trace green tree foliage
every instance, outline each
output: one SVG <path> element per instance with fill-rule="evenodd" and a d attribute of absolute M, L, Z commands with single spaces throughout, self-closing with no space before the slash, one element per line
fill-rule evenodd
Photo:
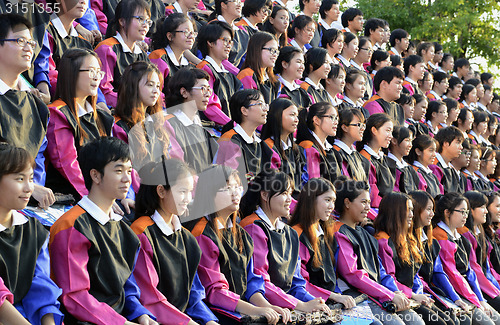
<path fill-rule="evenodd" d="M 494 0 L 376 0 L 356 0 L 358 8 L 362 10 L 366 18 L 375 17 L 387 20 L 390 24 L 391 29 L 402 28 L 409 32 L 413 40 L 420 41 L 436 41 L 441 43 L 447 51 L 451 52 L 456 57 L 465 57 L 469 58 L 482 57 L 486 59 L 491 66 L 497 64 L 500 58 L 500 2 Z"/>

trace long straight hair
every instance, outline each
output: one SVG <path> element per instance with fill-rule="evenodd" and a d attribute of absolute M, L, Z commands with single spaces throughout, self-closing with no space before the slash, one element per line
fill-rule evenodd
<path fill-rule="evenodd" d="M 273 35 L 267 32 L 258 32 L 252 35 L 248 43 L 247 50 L 247 54 L 241 70 L 247 68 L 251 68 L 256 76 L 259 83 L 264 83 L 264 71 L 267 72 L 269 79 L 273 83 L 277 81 L 277 79 L 273 71 L 273 67 L 263 68 L 262 55 L 263 48 L 265 44 L 275 39 Z"/>
<path fill-rule="evenodd" d="M 413 201 L 414 205 L 414 221 L 413 232 L 417 245 L 418 249 L 423 252 L 424 246 L 423 248 L 422 235 L 424 232 L 429 240 L 427 243 L 428 247 L 432 247 L 432 231 L 433 229 L 432 224 L 428 226 L 423 227 L 421 224 L 421 220 L 420 216 L 425 210 L 429 202 L 432 202 L 434 212 L 435 208 L 435 202 L 431 195 L 427 191 L 417 190 L 409 193 Z M 424 257 L 425 260 L 425 254 Z"/>
<path fill-rule="evenodd" d="M 470 208 L 468 217 L 465 225 L 469 229 L 471 233 L 480 244 L 482 253 L 482 260 L 477 262 L 485 263 L 487 256 L 487 246 L 485 233 L 483 224 L 478 226 L 479 234 L 476 234 L 474 227 L 474 222 L 472 212 L 472 210 L 482 206 L 488 206 L 488 200 L 487 196 L 483 193 L 476 191 L 467 191 L 464 195 L 469 201 Z"/>
<path fill-rule="evenodd" d="M 334 186 L 329 180 L 322 178 L 313 178 L 306 183 L 300 193 L 296 207 L 289 223 L 290 226 L 299 225 L 301 226 L 309 241 L 314 251 L 313 264 L 314 267 L 319 267 L 323 262 L 323 257 L 319 248 L 318 237 L 316 232 L 318 220 L 315 207 L 318 197 L 331 190 L 331 191 L 335 192 Z M 332 246 L 334 234 L 333 226 L 334 226 L 333 220 L 330 218 L 327 222 L 320 220 L 319 222 L 325 234 L 324 236 L 326 245 L 330 254 L 333 264 L 335 263 L 334 253 Z"/>
<path fill-rule="evenodd" d="M 66 51 L 62 57 L 59 64 L 59 69 L 58 80 L 56 88 L 55 97 L 64 101 L 77 122 L 78 130 L 81 136 L 78 144 L 82 145 L 89 136 L 82 127 L 80 121 L 78 114 L 78 109 L 76 101 L 76 89 L 81 67 L 86 57 L 95 57 L 101 66 L 101 61 L 95 52 L 87 49 L 80 49 L 74 48 Z M 93 109 L 93 116 L 98 128 L 100 136 L 106 136 L 105 128 L 103 123 L 99 118 L 96 111 L 97 94 L 96 96 L 88 96 L 86 100 L 91 106 Z"/>

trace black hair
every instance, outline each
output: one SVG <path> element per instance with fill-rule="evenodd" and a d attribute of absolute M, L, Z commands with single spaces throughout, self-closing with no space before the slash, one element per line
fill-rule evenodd
<path fill-rule="evenodd" d="M 404 140 L 411 137 L 412 133 L 412 131 L 408 128 L 404 126 L 401 126 L 397 125 L 396 127 L 395 125 L 392 134 L 394 139 L 396 140 L 398 145 Z M 391 140 L 390 146 L 389 144 L 389 149 L 392 149 L 393 145 Z"/>
<path fill-rule="evenodd" d="M 170 78 L 167 85 L 167 95 L 165 99 L 166 107 L 171 107 L 177 105 L 182 104 L 185 100 L 181 93 L 181 89 L 184 88 L 188 92 L 192 90 L 198 80 L 201 79 L 209 80 L 209 76 L 207 72 L 203 70 L 194 68 L 180 68 L 176 73 L 176 78 Z"/>
<path fill-rule="evenodd" d="M 332 29 L 325 30 L 323 33 L 321 40 L 321 47 L 325 48 L 326 49 L 328 44 L 330 44 L 338 39 L 338 38 L 342 33 L 343 32 L 339 30 L 334 28 L 330 28 Z"/>
<path fill-rule="evenodd" d="M 248 17 L 257 14 L 262 8 L 266 7 L 269 9 L 271 9 L 272 4 L 271 0 L 247 0 L 243 2 L 242 14 L 244 17 Z"/>
<path fill-rule="evenodd" d="M 450 98 L 445 98 L 443 101 L 447 107 L 448 114 L 452 109 L 458 109 L 459 104 L 457 103 L 459 102 L 454 99 Z"/>
<path fill-rule="evenodd" d="M 489 114 L 486 112 L 477 110 L 473 112 L 474 119 L 473 126 L 477 126 L 479 123 L 486 122 L 489 120 Z"/>
<path fill-rule="evenodd" d="M 16 147 L 10 144 L 4 142 L 0 142 L 0 181 L 3 176 L 10 174 L 19 173 L 25 169 L 29 167 L 35 168 L 35 161 L 28 151 L 22 148 Z"/>
<path fill-rule="evenodd" d="M 399 66 L 403 64 L 403 60 L 401 56 L 394 54 L 392 55 L 390 55 L 391 65 L 391 66 L 395 67 Z"/>
<path fill-rule="evenodd" d="M 241 107 L 248 107 L 251 103 L 252 100 L 259 100 L 262 96 L 261 92 L 256 89 L 244 89 L 238 91 L 232 95 L 229 102 L 229 106 L 232 119 L 231 121 L 224 125 L 222 130 L 222 134 L 228 131 L 234 127 L 234 122 L 241 124 L 243 118 L 241 110 Z"/>
<path fill-rule="evenodd" d="M 0 14 L 0 39 L 5 39 L 10 31 L 14 32 L 14 28 L 20 25 L 24 25 L 26 29 L 30 30 L 34 27 L 31 22 L 23 16 L 11 13 L 7 13 L 5 14 Z M 0 45 L 4 46 L 4 41 L 0 41 Z"/>
<path fill-rule="evenodd" d="M 427 51 L 432 47 L 434 47 L 433 43 L 427 42 L 421 42 L 417 47 L 416 51 L 418 55 L 423 57 L 422 53 L 423 51 Z"/>
<path fill-rule="evenodd" d="M 270 18 L 276 19 L 276 15 L 282 10 L 286 11 L 286 18 L 289 19 L 289 12 L 287 8 L 279 5 L 273 5 L 273 7 L 271 13 L 267 19 L 266 19 L 262 25 L 261 31 L 264 31 L 269 33 L 275 36 L 276 40 L 278 43 L 278 47 L 282 47 L 287 46 L 288 38 L 288 29 L 287 29 L 280 35 L 279 39 L 277 39 L 277 35 L 278 33 L 275 28 L 273 24 L 271 22 Z"/>
<path fill-rule="evenodd" d="M 383 20 L 378 18 L 370 18 L 365 22 L 364 29 L 364 36 L 369 37 L 371 34 L 371 32 L 376 30 L 381 27 L 382 28 L 386 27 L 385 26 L 385 24 Z"/>
<path fill-rule="evenodd" d="M 446 73 L 441 71 L 436 71 L 432 73 L 433 77 L 435 83 L 440 83 L 444 80 L 448 80 L 450 77 L 451 76 Z"/>
<path fill-rule="evenodd" d="M 376 67 L 376 62 L 380 62 L 379 63 L 387 59 L 390 55 L 387 51 L 379 50 L 375 50 L 372 55 L 370 61 L 370 65 L 373 71 Z"/>
<path fill-rule="evenodd" d="M 369 186 L 367 182 L 363 181 L 357 181 L 345 178 L 345 176 L 337 179 L 334 184 L 336 191 L 335 212 L 340 216 L 344 215 L 345 209 L 345 198 L 352 202 L 364 192 L 369 192 Z"/>
<path fill-rule="evenodd" d="M 460 96 L 460 100 L 465 100 L 468 95 L 473 91 L 476 89 L 475 86 L 469 83 L 470 84 L 463 84 L 463 86 L 462 91 Z"/>
<path fill-rule="evenodd" d="M 456 85 L 462 85 L 462 82 L 460 78 L 453 76 L 452 75 L 449 79 L 449 86 L 448 91 L 452 90 Z"/>
<path fill-rule="evenodd" d="M 349 32 L 344 32 L 344 43 L 347 44 L 348 44 L 355 39 L 357 39 L 358 38 L 356 34 Z"/>
<path fill-rule="evenodd" d="M 464 138 L 463 134 L 457 127 L 453 126 L 449 126 L 447 127 L 441 128 L 438 132 L 434 137 L 434 138 L 438 143 L 439 147 L 437 152 L 441 153 L 443 148 L 444 143 L 448 143 L 451 144 L 454 140 L 458 140 L 463 143 Z"/>
<path fill-rule="evenodd" d="M 431 101 L 429 102 L 427 110 L 425 116 L 426 121 L 431 121 L 432 119 L 432 114 L 434 113 L 438 113 L 440 107 L 445 105 L 442 101 L 438 100 L 434 100 L 436 101 Z"/>
<path fill-rule="evenodd" d="M 404 78 L 403 72 L 399 69 L 395 67 L 384 67 L 377 72 L 374 78 L 374 88 L 377 93 L 380 89 L 380 86 L 382 82 L 382 81 L 386 81 L 387 83 L 391 83 L 394 78 L 404 80 L 405 76 Z"/>
<path fill-rule="evenodd" d="M 400 97 L 396 100 L 396 104 L 397 103 L 402 106 L 404 105 L 415 104 L 415 97 L 414 99 L 411 95 L 401 92 Z"/>
<path fill-rule="evenodd" d="M 457 126 L 459 125 L 459 121 L 461 121 L 461 124 L 465 123 L 467 117 L 467 113 L 470 112 L 472 113 L 469 109 L 464 107 L 465 108 L 460 109 L 457 119 L 454 123 L 453 121 L 453 125 Z"/>
<path fill-rule="evenodd" d="M 283 71 L 283 67 L 282 63 L 284 62 L 289 63 L 294 57 L 297 54 L 304 53 L 299 49 L 293 46 L 286 46 L 281 49 L 275 64 L 274 69 L 275 74 L 281 74 Z"/>
<path fill-rule="evenodd" d="M 463 84 L 470 84 L 474 86 L 475 87 L 477 87 L 480 83 L 481 85 L 481 81 L 479 79 L 475 78 L 472 78 L 468 80 Z"/>
<path fill-rule="evenodd" d="M 432 221 L 433 226 L 435 226 L 441 221 L 445 222 L 445 210 L 447 210 L 451 213 L 459 205 L 464 201 L 468 204 L 466 205 L 469 206 L 469 202 L 462 194 L 454 192 L 450 192 L 443 195 L 439 195 L 436 199 L 436 211 Z"/>
<path fill-rule="evenodd" d="M 435 51 L 436 53 L 443 50 L 443 46 L 439 43 L 438 42 L 434 42 L 432 43 L 435 49 Z"/>
<path fill-rule="evenodd" d="M 101 175 L 104 175 L 105 166 L 111 162 L 120 161 L 130 161 L 131 157 L 129 147 L 124 141 L 114 137 L 102 137 L 88 143 L 81 148 L 78 157 L 78 161 L 85 183 L 86 188 L 90 191 L 93 183 L 90 172 L 93 169 L 97 170 Z"/>
<path fill-rule="evenodd" d="M 152 43 L 152 47 L 154 50 L 164 48 L 171 43 L 170 42 L 167 36 L 167 33 L 172 33 L 181 25 L 188 21 L 191 21 L 188 16 L 182 13 L 173 13 L 168 16 L 164 18 L 160 19 L 156 25 L 157 26 L 156 30 L 151 39 Z M 196 23 L 192 25 L 195 27 Z"/>
<path fill-rule="evenodd" d="M 197 47 L 200 51 L 204 57 L 209 55 L 209 47 L 208 43 L 216 43 L 218 39 L 222 36 L 223 32 L 226 31 L 230 34 L 231 39 L 235 38 L 234 37 L 234 31 L 228 23 L 218 20 L 214 20 L 201 27 L 197 39 Z"/>
<path fill-rule="evenodd" d="M 349 8 L 343 12 L 341 16 L 341 22 L 343 27 L 348 27 L 348 23 L 349 21 L 353 21 L 357 16 L 363 16 L 363 14 L 361 10 L 357 8 Z"/>
<path fill-rule="evenodd" d="M 446 62 L 450 57 L 453 58 L 453 55 L 450 53 L 444 53 L 441 62 L 439 62 L 439 66 L 441 66 L 442 67 L 445 61 Z"/>
<path fill-rule="evenodd" d="M 121 0 L 116 7 L 115 14 L 114 18 L 108 23 L 108 27 L 106 33 L 106 38 L 114 37 L 116 33 L 120 31 L 120 19 L 124 19 L 125 22 L 124 27 L 124 31 L 126 35 L 128 32 L 128 26 L 130 25 L 133 15 L 135 15 L 138 10 L 143 10 L 151 18 L 151 13 L 150 6 L 146 1 L 142 0 Z"/>
<path fill-rule="evenodd" d="M 366 127 L 364 131 L 362 141 L 358 141 L 356 144 L 356 148 L 359 152 L 363 149 L 364 145 L 369 144 L 373 137 L 372 128 L 380 129 L 385 123 L 390 122 L 394 122 L 389 115 L 385 113 L 377 113 L 369 116 L 366 122 Z"/>
<path fill-rule="evenodd" d="M 318 47 L 313 47 L 306 52 L 305 57 L 305 64 L 304 77 L 306 77 L 312 72 L 318 69 L 325 63 L 328 53 L 326 49 Z"/>
<path fill-rule="evenodd" d="M 487 83 L 489 79 L 493 78 L 493 75 L 491 73 L 487 72 L 483 72 L 482 74 L 481 72 L 480 78 L 482 83 L 485 84 Z"/>
<path fill-rule="evenodd" d="M 343 65 L 337 64 L 333 64 L 332 62 L 330 71 L 327 77 L 327 79 L 334 79 L 338 77 L 340 73 L 340 71 L 344 71 L 344 75 L 346 71 Z M 325 79 L 321 79 L 320 82 L 323 86 L 324 87 L 326 87 L 326 81 Z"/>
<path fill-rule="evenodd" d="M 330 10 L 331 10 L 332 6 L 334 5 L 338 5 L 340 1 L 336 0 L 323 0 L 320 7 L 319 12 L 321 18 L 324 19 L 326 18 L 326 12 Z"/>
<path fill-rule="evenodd" d="M 416 136 L 412 143 L 412 147 L 408 156 L 408 163 L 412 164 L 416 161 L 418 161 L 418 156 L 416 152 L 417 149 L 421 151 L 423 151 L 428 148 L 434 143 L 436 143 L 436 142 L 433 138 L 426 134 L 423 134 Z"/>
<path fill-rule="evenodd" d="M 400 40 L 404 38 L 408 38 L 409 35 L 408 32 L 403 29 L 396 29 L 391 32 L 391 33 L 389 41 L 391 46 L 394 47 L 396 44 L 396 40 Z"/>
<path fill-rule="evenodd" d="M 337 138 L 341 140 L 345 133 L 342 128 L 342 124 L 348 126 L 353 120 L 355 115 L 359 120 L 362 124 L 363 123 L 365 122 L 365 118 L 363 114 L 359 109 L 353 108 L 346 108 L 339 111 L 339 120 L 336 137 Z"/>
<path fill-rule="evenodd" d="M 415 66 L 420 63 L 422 63 L 424 62 L 422 57 L 418 55 L 410 55 L 404 59 L 404 63 L 403 66 L 405 75 L 407 76 L 409 75 L 409 71 L 411 66 Z"/>
<path fill-rule="evenodd" d="M 458 68 L 466 67 L 469 66 L 470 68 L 470 64 L 469 61 L 465 58 L 460 58 L 456 60 L 455 59 L 454 66 L 454 72 L 457 72 Z"/>
<path fill-rule="evenodd" d="M 300 15 L 295 18 L 291 24 L 289 29 L 288 36 L 291 38 L 295 37 L 295 29 L 303 30 L 308 25 L 312 23 L 315 23 L 313 19 L 311 17 L 304 15 Z"/>
<path fill-rule="evenodd" d="M 308 140 L 312 141 L 317 148 L 319 148 L 324 153 L 322 146 L 312 135 L 310 131 L 314 131 L 314 123 L 313 118 L 316 116 L 322 118 L 327 113 L 330 108 L 336 109 L 331 103 L 327 102 L 319 102 L 310 106 L 309 109 L 302 109 L 299 113 L 299 121 L 297 133 L 296 137 L 296 141 L 299 145 L 303 141 Z"/>

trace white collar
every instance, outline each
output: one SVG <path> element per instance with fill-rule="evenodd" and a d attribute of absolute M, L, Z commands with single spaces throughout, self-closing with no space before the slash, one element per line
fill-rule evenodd
<path fill-rule="evenodd" d="M 79 36 L 78 32 L 75 29 L 71 23 L 70 27 L 70 31 L 69 34 L 68 34 L 63 25 L 59 17 L 55 14 L 51 14 L 50 18 L 52 23 L 60 37 L 64 39 L 68 36 L 77 37 Z"/>
<path fill-rule="evenodd" d="M 345 151 L 349 155 L 353 153 L 354 150 L 351 146 L 351 148 L 345 143 L 339 139 L 335 139 L 334 141 L 334 145 L 336 145 Z"/>
<path fill-rule="evenodd" d="M 397 55 L 400 56 L 402 55 L 394 48 L 396 47 L 391 47 L 391 51 Z"/>
<path fill-rule="evenodd" d="M 218 15 L 217 18 L 217 20 L 225 22 L 229 24 L 229 22 L 227 22 L 227 21 L 222 15 Z M 231 24 L 230 24 L 233 30 L 234 31 L 240 30 L 239 29 L 234 23 L 233 21 Z"/>
<path fill-rule="evenodd" d="M 29 91 L 30 87 L 31 88 L 26 80 L 20 75 L 18 78 L 18 84 L 20 91 Z M 11 90 L 15 90 L 17 89 L 10 88 L 4 81 L 0 79 L 0 95 L 4 95 L 7 91 Z"/>
<path fill-rule="evenodd" d="M 357 104 L 351 99 L 344 94 L 343 100 L 348 103 L 352 105 L 353 107 L 357 107 L 355 108 L 362 106 L 358 104 Z"/>
<path fill-rule="evenodd" d="M 489 112 L 486 106 L 481 103 L 478 101 L 477 104 L 477 108 L 489 113 Z"/>
<path fill-rule="evenodd" d="M 255 30 L 258 30 L 258 27 L 254 25 L 245 17 L 241 18 L 248 24 L 248 26 Z"/>
<path fill-rule="evenodd" d="M 19 212 L 14 210 L 13 212 L 12 210 L 12 223 L 11 227 L 24 224 L 24 223 L 28 222 L 28 218 Z M 2 225 L 0 225 L 0 232 L 2 232 L 9 228 Z"/>
<path fill-rule="evenodd" d="M 442 221 L 441 221 L 436 225 L 439 227 L 443 229 L 449 235 L 455 240 L 457 240 L 459 239 L 461 235 L 458 233 L 456 229 L 455 230 L 453 233 L 448 226 Z"/>
<path fill-rule="evenodd" d="M 340 54 L 338 54 L 337 57 L 344 65 L 346 67 L 350 67 L 351 65 L 351 63 L 345 58 Z"/>
<path fill-rule="evenodd" d="M 475 173 L 477 176 L 485 181 L 489 182 L 489 179 L 485 176 L 478 170 L 476 170 Z"/>
<path fill-rule="evenodd" d="M 444 159 L 440 153 L 436 153 L 436 157 L 437 159 L 441 164 L 444 168 L 453 168 L 453 166 L 449 163 L 445 163 Z"/>
<path fill-rule="evenodd" d="M 284 141 L 280 139 L 282 146 L 283 150 L 286 150 L 292 147 L 292 142 L 289 137 L 288 139 L 287 137 L 287 142 Z M 274 137 L 271 137 L 272 140 L 275 141 Z"/>
<path fill-rule="evenodd" d="M 296 83 L 294 82 L 289 82 L 286 80 L 280 75 L 278 75 L 278 79 L 289 91 L 293 91 L 299 88 L 301 87 Z"/>
<path fill-rule="evenodd" d="M 186 66 L 190 64 L 184 56 L 184 54 L 181 55 L 181 60 L 180 65 L 173 51 L 170 46 L 171 45 L 167 45 L 167 46 L 165 49 L 167 54 L 169 58 L 175 66 L 179 67 L 180 66 Z"/>
<path fill-rule="evenodd" d="M 206 61 L 212 65 L 216 72 L 221 73 L 225 73 L 229 72 L 222 66 L 219 66 L 215 61 L 214 59 L 207 55 L 205 58 L 205 62 Z"/>
<path fill-rule="evenodd" d="M 472 173 L 466 169 L 463 170 L 464 173 L 472 178 L 472 180 L 477 180 L 479 177 L 474 173 Z"/>
<path fill-rule="evenodd" d="M 132 51 L 125 43 L 123 38 L 120 34 L 118 31 L 114 37 L 121 45 L 123 49 L 123 52 L 128 53 L 132 53 Z M 134 44 L 134 49 L 133 53 L 136 54 L 141 54 L 142 52 L 142 51 L 139 46 L 136 45 L 138 44 Z"/>
<path fill-rule="evenodd" d="M 408 77 L 405 77 L 405 81 L 407 81 L 414 86 L 418 85 L 417 82 L 416 82 L 412 79 Z"/>
<path fill-rule="evenodd" d="M 221 223 L 219 219 L 215 219 L 217 220 L 217 225 L 218 229 L 226 229 L 226 227 Z M 232 219 L 228 218 L 227 223 L 227 229 L 229 229 L 233 227 Z"/>
<path fill-rule="evenodd" d="M 423 242 L 427 240 L 428 240 L 428 238 L 425 232 L 426 231 L 422 231 L 421 241 Z"/>
<path fill-rule="evenodd" d="M 352 33 L 350 29 L 348 27 L 344 27 L 345 31 L 347 32 L 351 32 Z M 355 34 L 355 33 L 354 32 L 354 34 Z"/>
<path fill-rule="evenodd" d="M 324 88 L 321 83 L 316 84 L 308 77 L 306 77 L 304 81 L 305 82 L 306 82 L 312 86 L 313 86 L 315 90 L 320 90 L 324 89 Z"/>
<path fill-rule="evenodd" d="M 387 156 L 389 158 L 395 161 L 398 168 L 402 169 L 409 165 L 402 159 L 400 161 L 393 153 L 389 152 Z"/>
<path fill-rule="evenodd" d="M 109 220 L 118 221 L 122 219 L 121 215 L 116 214 L 112 211 L 111 210 L 110 215 L 106 215 L 104 211 L 101 209 L 93 202 L 86 196 L 84 196 L 78 203 L 78 205 L 82 208 L 91 216 L 97 221 L 104 226 Z"/>
<path fill-rule="evenodd" d="M 359 70 L 364 71 L 364 69 L 355 62 L 354 61 L 352 58 L 350 61 L 351 66 L 352 66 Z"/>
<path fill-rule="evenodd" d="M 269 229 L 272 230 L 280 230 L 284 228 L 285 227 L 285 223 L 283 222 L 278 218 L 278 220 L 276 222 L 276 227 L 272 224 L 270 220 L 263 210 L 259 206 L 255 212 L 264 222 Z"/>
<path fill-rule="evenodd" d="M 176 116 L 183 125 L 187 127 L 194 124 L 201 126 L 202 125 L 201 122 L 200 118 L 198 114 L 197 113 L 192 121 L 181 109 L 176 109 L 172 114 Z"/>
<path fill-rule="evenodd" d="M 307 48 L 305 46 L 301 48 L 298 43 L 297 43 L 295 39 L 293 39 L 290 41 L 290 45 L 303 51 L 304 55 L 307 51 Z"/>
<path fill-rule="evenodd" d="M 310 130 L 313 136 L 320 145 L 321 145 L 322 149 L 327 151 L 334 147 L 332 146 L 326 139 L 324 143 L 321 143 L 321 141 L 315 132 Z"/>
<path fill-rule="evenodd" d="M 182 13 L 183 13 L 182 9 L 179 3 L 177 1 L 173 3 L 173 7 L 175 8 L 177 12 Z"/>
<path fill-rule="evenodd" d="M 437 94 L 434 90 L 430 90 L 430 93 L 434 95 L 436 98 L 436 100 L 439 100 L 443 98 Z"/>
<path fill-rule="evenodd" d="M 471 129 L 469 132 L 474 138 L 478 140 L 479 143 L 479 136 Z"/>
<path fill-rule="evenodd" d="M 435 66 L 431 61 L 428 61 L 428 64 L 431 68 L 436 70 L 437 68 L 436 64 Z"/>
<path fill-rule="evenodd" d="M 334 107 L 335 106 L 339 106 L 342 102 L 342 100 L 340 98 L 331 96 L 330 93 L 327 92 L 330 100 Z"/>
<path fill-rule="evenodd" d="M 431 171 L 428 167 L 423 166 L 421 163 L 416 160 L 415 160 L 413 164 L 415 166 L 422 169 L 426 174 L 430 174 L 432 173 L 432 169 Z"/>
<path fill-rule="evenodd" d="M 366 144 L 365 144 L 363 148 L 365 150 L 371 155 L 378 159 L 382 158 L 384 155 L 382 151 L 379 151 L 379 153 L 376 153 L 371 147 Z"/>
<path fill-rule="evenodd" d="M 427 122 L 427 126 L 428 125 L 430 130 L 435 134 L 438 134 L 436 133 L 440 130 L 439 129 L 436 125 L 436 128 L 433 128 L 432 123 L 429 119 Z"/>
<path fill-rule="evenodd" d="M 87 101 L 85 101 L 85 108 L 83 108 L 80 104 L 76 104 L 78 105 L 78 116 L 79 118 L 89 113 L 91 113 L 94 111 L 92 105 Z"/>
<path fill-rule="evenodd" d="M 255 142 L 258 143 L 262 142 L 261 141 L 261 139 L 256 136 L 255 131 L 251 138 L 249 135 L 248 137 L 248 135 L 241 126 L 240 124 L 235 123 L 234 130 L 236 132 L 240 135 L 247 144 L 251 144 Z"/>
<path fill-rule="evenodd" d="M 325 235 L 324 234 L 324 232 L 319 222 L 318 221 L 318 226 L 316 232 L 317 237 Z"/>
<path fill-rule="evenodd" d="M 172 231 L 171 227 L 170 227 L 159 213 L 160 212 L 156 211 L 155 212 L 151 217 L 151 218 L 160 229 L 165 236 L 169 236 L 173 234 L 175 231 L 179 231 L 181 228 L 181 224 L 179 219 L 177 215 L 173 215 L 172 220 L 171 222 L 174 228 Z"/>
<path fill-rule="evenodd" d="M 318 23 L 319 24 L 327 30 L 334 28 L 333 26 L 335 22 L 331 22 L 333 23 L 331 25 L 326 22 L 326 21 L 321 18 L 319 18 Z"/>
<path fill-rule="evenodd" d="M 481 232 L 481 231 L 478 226 L 474 226 L 474 231 L 475 235 L 479 235 Z"/>

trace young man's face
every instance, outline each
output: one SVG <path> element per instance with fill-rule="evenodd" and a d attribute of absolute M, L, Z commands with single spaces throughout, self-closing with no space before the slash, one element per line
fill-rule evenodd
<path fill-rule="evenodd" d="M 311 12 L 314 14 L 318 13 L 321 5 L 321 1 L 319 0 L 310 0 L 308 1 L 304 1 L 304 5 L 305 9 L 309 12 Z"/>
<path fill-rule="evenodd" d="M 34 48 L 27 42 L 22 48 L 17 41 L 3 41 L 4 44 L 0 46 L 0 67 L 8 68 L 9 71 L 13 71 L 19 74 L 27 70 L 31 67 L 32 60 L 34 53 Z M 18 25 L 6 35 L 5 39 L 16 39 L 23 38 L 29 42 L 33 41 L 30 31 L 23 25 Z"/>
<path fill-rule="evenodd" d="M 400 51 L 406 51 L 408 48 L 409 43 L 409 39 L 408 37 L 398 40 L 397 38 L 395 41 L 395 47 Z"/>
<path fill-rule="evenodd" d="M 340 12 L 339 5 L 334 3 L 329 11 L 326 11 L 326 16 L 333 21 L 337 21 L 338 20 L 340 16 Z"/>
<path fill-rule="evenodd" d="M 362 31 L 363 29 L 364 18 L 363 17 L 358 15 L 350 22 L 348 23 L 350 24 L 349 29 L 354 33 L 358 33 Z"/>
<path fill-rule="evenodd" d="M 391 101 L 397 100 L 400 96 L 401 91 L 403 87 L 403 79 L 395 78 L 393 78 L 391 82 L 387 83 L 386 81 L 382 81 L 381 86 L 381 87 L 385 88 L 384 91 L 386 98 L 387 96 L 386 100 Z"/>
<path fill-rule="evenodd" d="M 443 145 L 443 152 L 444 154 L 446 149 L 446 155 L 451 158 L 449 159 L 454 159 L 459 157 L 463 149 L 462 144 L 463 141 L 459 139 L 455 139 L 450 143 L 445 142 Z"/>
<path fill-rule="evenodd" d="M 132 165 L 130 160 L 125 161 L 121 160 L 117 160 L 119 161 L 114 161 L 107 164 L 104 169 L 104 174 L 98 173 L 98 184 L 95 179 L 93 186 L 98 185 L 103 193 L 110 199 L 117 199 L 117 200 L 125 198 L 129 189 L 131 182 Z"/>
<path fill-rule="evenodd" d="M 459 77 L 463 77 L 467 75 L 469 73 L 470 67 L 471 66 L 465 65 L 467 66 L 458 67 L 457 70 L 457 74 Z"/>
<path fill-rule="evenodd" d="M 418 63 L 414 66 L 410 67 L 412 79 L 416 81 L 419 80 L 421 80 L 424 76 L 425 70 L 425 66 L 423 62 L 419 62 L 421 63 Z"/>
<path fill-rule="evenodd" d="M 379 27 L 374 30 L 371 30 L 370 39 L 376 43 L 377 43 L 381 44 L 383 40 L 384 34 L 385 32 L 383 27 Z"/>

